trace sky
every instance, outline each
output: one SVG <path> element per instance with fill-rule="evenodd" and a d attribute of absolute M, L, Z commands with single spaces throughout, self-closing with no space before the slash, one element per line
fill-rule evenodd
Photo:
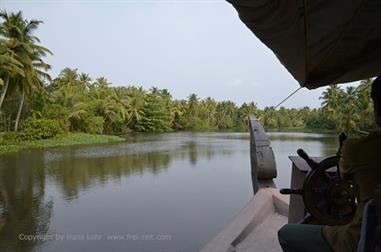
<path fill-rule="evenodd" d="M 186 99 L 191 93 L 195 93 L 201 98 L 211 97 L 217 100 L 231 100 L 238 104 L 254 101 L 259 107 L 274 106 L 300 86 L 280 63 L 272 52 L 255 37 L 239 19 L 236 11 L 231 5 L 223 0 L 94 0 L 0 0 L 0 9 L 10 12 L 21 10 L 27 19 L 36 19 L 44 21 L 35 34 L 41 39 L 41 43 L 55 54 L 46 58 L 46 62 L 54 66 L 50 73 L 55 78 L 64 67 L 77 68 L 79 72 L 89 73 L 93 78 L 104 76 L 115 86 L 127 86 L 131 85 L 142 86 L 147 89 L 155 86 L 168 89 L 175 99 Z M 303 89 L 282 105 L 286 107 L 319 107 L 321 102 L 319 98 L 324 88 L 313 90 Z"/>

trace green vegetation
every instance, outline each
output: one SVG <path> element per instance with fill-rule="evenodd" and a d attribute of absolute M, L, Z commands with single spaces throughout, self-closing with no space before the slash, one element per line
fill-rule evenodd
<path fill-rule="evenodd" d="M 46 139 L 52 138 L 58 141 L 56 137 L 71 132 L 79 132 L 93 134 L 107 134 L 116 135 L 131 132 L 160 132 L 184 130 L 204 131 L 209 130 L 233 130 L 240 131 L 247 130 L 248 116 L 253 113 L 267 129 L 305 128 L 356 132 L 374 127 L 370 97 L 370 80 L 363 81 L 359 88 L 349 87 L 342 89 L 335 85 L 328 87 L 322 96 L 322 108 L 310 109 L 309 107 L 288 109 L 281 107 L 277 110 L 273 107 L 258 108 L 254 102 L 247 103 L 237 106 L 233 101 L 216 101 L 212 98 L 201 99 L 195 94 L 191 94 L 187 99 L 179 100 L 173 99 L 169 91 L 155 87 L 148 90 L 136 86 L 120 87 L 113 86 L 105 77 L 98 77 L 94 82 L 90 76 L 75 69 L 64 68 L 55 80 L 46 73 L 51 67 L 42 60 L 50 51 L 39 44 L 40 40 L 33 33 L 42 22 L 35 20 L 28 21 L 24 19 L 21 12 L 13 13 L 0 12 L 0 64 L 0 131 L 7 132 L 3 137 L 5 142 L 28 146 L 36 140 L 49 143 Z"/>
<path fill-rule="evenodd" d="M 17 152 L 24 149 L 41 148 L 46 148 L 68 146 L 72 145 L 93 144 L 97 144 L 115 142 L 120 142 L 126 139 L 117 136 L 107 135 L 98 135 L 83 133 L 71 133 L 67 135 L 58 136 L 54 138 L 38 140 L 26 141 L 19 142 L 15 141 L 10 141 L 10 142 L 5 139 L 0 137 L 0 154 L 8 154 Z"/>
<path fill-rule="evenodd" d="M 322 102 L 322 106 L 317 109 L 310 109 L 308 106 L 300 109 L 286 109 L 282 106 L 278 111 L 271 107 L 263 109 L 265 111 L 259 111 L 259 117 L 266 128 L 280 128 L 305 131 L 312 132 L 316 130 L 325 131 L 346 132 L 352 134 L 356 134 L 369 131 L 376 127 L 373 116 L 373 106 L 370 96 L 372 80 L 368 79 L 362 81 L 357 87 L 349 86 L 342 88 L 336 85 L 330 85 L 322 94 L 320 98 Z"/>

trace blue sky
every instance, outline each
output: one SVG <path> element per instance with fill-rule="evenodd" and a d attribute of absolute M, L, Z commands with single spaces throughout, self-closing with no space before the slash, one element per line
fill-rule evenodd
<path fill-rule="evenodd" d="M 271 52 L 241 23 L 234 8 L 228 3 L 222 0 L 179 0 L 175 1 L 159 0 L 139 0 L 133 1 L 119 0 L 0 0 L 0 9 L 10 11 L 23 11 L 25 18 L 44 20 L 36 34 L 41 40 L 42 44 L 52 50 L 54 54 L 45 60 L 53 66 L 51 75 L 56 76 L 63 67 L 77 68 L 81 72 L 89 73 L 93 77 L 105 76 L 114 85 L 138 85 L 148 89 L 153 86 L 169 89 L 175 99 L 183 99 L 192 93 L 197 93 L 200 98 L 212 97 L 218 100 L 231 100 L 237 103 L 254 101 L 261 107 L 276 105 L 285 97 L 299 87 L 297 83 Z M 287 107 L 300 107 L 305 106 L 316 107 L 320 105 L 319 96 L 324 89 L 311 90 L 303 89 L 283 105 Z"/>

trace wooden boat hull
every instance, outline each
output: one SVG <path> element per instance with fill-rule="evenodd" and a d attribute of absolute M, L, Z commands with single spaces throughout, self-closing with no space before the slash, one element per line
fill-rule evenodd
<path fill-rule="evenodd" d="M 265 251 L 276 252 L 281 251 L 277 236 L 277 230 L 288 222 L 289 196 L 281 195 L 277 189 L 273 188 L 260 188 L 257 192 L 250 200 L 247 204 L 231 222 L 214 238 L 201 249 L 201 252 L 226 252 L 235 251 L 239 252 L 258 251 Z"/>

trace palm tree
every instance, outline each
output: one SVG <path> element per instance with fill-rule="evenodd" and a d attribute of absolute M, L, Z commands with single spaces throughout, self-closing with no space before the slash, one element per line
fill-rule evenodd
<path fill-rule="evenodd" d="M 87 102 L 86 97 L 82 91 L 80 87 L 74 85 L 72 86 L 63 86 L 57 90 L 51 93 L 51 98 L 54 104 L 58 105 L 62 108 L 64 108 L 65 113 L 70 123 L 70 130 L 75 130 L 80 121 L 84 118 L 89 114 L 89 102 Z"/>
<path fill-rule="evenodd" d="M 243 103 L 239 108 L 238 110 L 239 118 L 240 121 L 245 127 L 248 126 L 249 116 L 253 114 L 254 112 L 250 106 L 246 103 Z"/>
<path fill-rule="evenodd" d="M 321 97 L 319 99 L 323 100 L 322 104 L 321 104 L 323 108 L 331 118 L 335 118 L 338 112 L 339 107 L 342 105 L 343 98 L 344 94 L 343 90 L 338 87 L 338 85 L 331 85 L 323 92 Z"/>
<path fill-rule="evenodd" d="M 5 21 L 0 24 L 0 36 L 7 39 L 1 39 L 1 45 L 3 53 L 2 54 L 2 62 L 6 63 L 10 63 L 11 60 L 16 58 L 17 56 L 12 49 L 13 49 L 14 45 L 14 41 L 8 38 L 13 34 L 17 34 L 17 26 L 20 20 L 16 17 L 22 14 L 10 16 L 4 11 L 0 12 L 0 17 Z M 3 68 L 7 65 L 2 65 L 1 71 L 3 76 L 4 74 L 6 79 L 5 81 L 5 85 L 2 93 L 0 99 L 0 109 L 4 101 L 9 88 L 10 77 L 5 68 Z M 18 66 L 22 69 L 22 64 Z M 4 82 L 3 78 L 1 82 Z"/>
<path fill-rule="evenodd" d="M 92 79 L 91 78 L 89 74 L 85 73 L 81 73 L 78 77 L 78 80 L 81 85 L 85 88 L 90 88 Z"/>
<path fill-rule="evenodd" d="M 277 123 L 277 117 L 275 108 L 272 106 L 270 107 L 266 107 L 265 106 L 263 114 L 264 114 L 262 121 L 263 119 L 263 124 L 265 128 L 275 128 L 278 126 Z"/>
<path fill-rule="evenodd" d="M 341 105 L 339 109 L 338 118 L 337 118 L 339 122 L 338 127 L 339 131 L 348 131 L 355 130 L 355 131 L 359 129 L 358 124 L 360 118 L 359 117 L 358 109 L 359 107 L 359 102 L 357 98 L 358 96 L 358 91 L 355 87 L 351 86 L 348 86 L 344 94 L 343 101 L 344 101 Z"/>
<path fill-rule="evenodd" d="M 198 99 L 197 94 L 193 93 L 188 97 L 188 112 L 192 114 L 196 113 L 197 108 L 199 100 L 199 97 Z"/>
<path fill-rule="evenodd" d="M 184 108 L 182 103 L 178 101 L 172 101 L 171 104 L 170 112 L 170 116 L 172 124 L 173 126 L 174 121 L 180 117 L 184 114 Z"/>
<path fill-rule="evenodd" d="M 138 123 L 144 118 L 145 114 L 144 112 L 145 98 L 146 93 L 142 87 L 137 88 L 135 87 L 128 87 L 128 93 L 129 105 L 127 109 L 129 115 L 129 119 L 128 123 L 133 130 L 137 124 Z"/>
<path fill-rule="evenodd" d="M 128 108 L 130 107 L 130 100 L 126 89 L 122 87 L 123 88 L 102 88 L 104 89 L 97 88 L 91 93 L 90 100 L 91 98 L 90 106 L 97 116 L 101 116 L 106 124 L 106 128 L 112 128 L 113 125 L 120 125 L 128 122 L 131 116 Z"/>
<path fill-rule="evenodd" d="M 58 78 L 54 79 L 53 84 L 56 89 L 58 89 L 64 87 L 73 86 L 77 86 L 78 84 L 78 74 L 77 69 L 73 69 L 66 67 L 59 73 Z"/>
<path fill-rule="evenodd" d="M 102 89 L 106 89 L 108 88 L 110 84 L 108 80 L 104 77 L 98 77 L 95 82 L 94 85 L 96 85 L 98 88 Z"/>
<path fill-rule="evenodd" d="M 45 72 L 50 69 L 49 65 L 45 63 L 42 59 L 47 54 L 53 54 L 46 48 L 37 44 L 40 40 L 33 33 L 43 21 L 35 20 L 24 20 L 21 12 L 8 14 L 8 13 L 4 11 L 0 13 L 0 17 L 5 21 L 1 24 L 0 33 L 3 37 L 8 40 L 8 45 L 10 50 L 17 55 L 17 58 L 23 66 L 24 76 L 20 76 L 12 79 L 15 85 L 19 88 L 21 97 L 18 111 L 15 122 L 15 131 L 17 131 L 20 117 L 26 94 L 30 95 L 34 91 L 43 91 L 43 80 L 46 79 L 50 80 L 50 76 Z"/>
<path fill-rule="evenodd" d="M 1 108 L 3 103 L 9 87 L 9 83 L 10 79 L 19 76 L 24 77 L 23 66 L 21 62 L 17 60 L 17 55 L 10 50 L 7 46 L 7 41 L 1 38 L 0 43 L 0 66 L 1 64 L 0 73 L 0 86 L 4 86 L 0 98 L 0 110 Z"/>
<path fill-rule="evenodd" d="M 208 121 L 210 126 L 214 125 L 215 121 L 217 105 L 216 101 L 210 97 L 208 97 L 204 100 L 203 101 L 203 107 L 206 112 Z"/>
<path fill-rule="evenodd" d="M 158 87 L 154 86 L 152 87 L 151 87 L 149 91 L 151 91 L 149 92 L 155 96 L 160 95 L 161 92 L 160 91 Z"/>
<path fill-rule="evenodd" d="M 235 115 L 236 107 L 234 103 L 230 101 L 222 101 L 217 104 L 216 111 L 216 124 L 219 129 L 225 129 L 232 128 L 234 125 L 236 120 Z"/>
<path fill-rule="evenodd" d="M 131 116 L 129 113 L 128 109 L 130 106 L 130 100 L 128 96 L 128 90 L 124 87 L 118 87 L 120 88 L 115 88 L 114 94 L 115 92 L 115 98 L 119 105 L 119 111 L 124 121 L 129 121 Z"/>
<path fill-rule="evenodd" d="M 370 129 L 375 126 L 374 125 L 373 114 L 373 108 L 371 98 L 371 85 L 372 81 L 371 79 L 367 79 L 362 81 L 361 80 L 361 84 L 358 87 L 357 97 L 358 103 L 358 109 L 360 118 L 359 123 L 359 128 L 365 130 Z"/>
<path fill-rule="evenodd" d="M 162 89 L 160 93 L 161 97 L 166 100 L 168 100 L 172 99 L 172 96 L 168 90 L 169 89 Z"/>
<path fill-rule="evenodd" d="M 21 95 L 20 103 L 19 106 L 15 122 L 15 126 L 14 129 L 16 133 L 17 131 L 20 118 L 26 94 L 30 96 L 33 91 L 42 92 L 44 87 L 43 79 L 50 79 L 49 75 L 44 72 L 51 68 L 41 60 L 37 60 L 40 62 L 35 62 L 36 60 L 32 60 L 32 64 L 27 67 L 25 73 L 25 77 L 16 79 Z M 38 53 L 36 52 L 34 56 L 38 59 Z"/>

